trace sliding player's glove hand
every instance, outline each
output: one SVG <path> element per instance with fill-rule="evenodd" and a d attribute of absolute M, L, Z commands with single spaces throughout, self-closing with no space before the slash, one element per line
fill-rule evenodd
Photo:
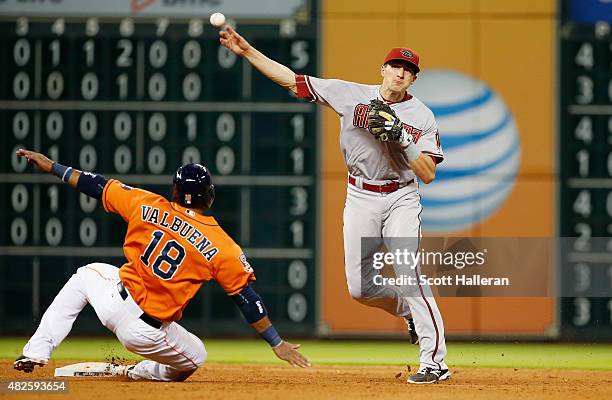
<path fill-rule="evenodd" d="M 369 132 L 375 136 L 378 140 L 383 142 L 390 141 L 400 142 L 402 137 L 402 123 L 390 106 L 378 99 L 373 99 L 368 106 L 367 112 L 368 126 Z"/>

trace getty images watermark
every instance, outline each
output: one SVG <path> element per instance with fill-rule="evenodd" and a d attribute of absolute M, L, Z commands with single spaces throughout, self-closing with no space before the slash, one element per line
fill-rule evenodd
<path fill-rule="evenodd" d="M 510 286 L 510 277 L 485 277 L 474 273 L 439 276 L 428 276 L 422 273 L 413 273 L 418 266 L 444 266 L 462 270 L 467 267 L 482 266 L 486 264 L 487 248 L 475 252 L 429 251 L 422 249 L 418 251 L 410 251 L 406 249 L 397 249 L 393 251 L 382 251 L 374 253 L 372 259 L 372 265 L 375 270 L 381 270 L 387 265 L 393 265 L 397 271 L 403 266 L 407 269 L 412 271 L 412 274 L 402 274 L 392 277 L 386 277 L 380 274 L 373 277 L 373 284 L 380 286 L 384 285 L 407 286 L 419 285 L 436 286 L 458 286 L 462 285 L 487 286 Z"/>
<path fill-rule="evenodd" d="M 437 296 L 457 297 L 548 297 L 557 295 L 555 284 L 557 280 L 556 275 L 555 255 L 558 248 L 558 242 L 552 238 L 477 238 L 461 237 L 391 238 L 369 237 L 361 240 L 361 288 L 364 296 L 386 296 L 397 291 L 397 287 L 406 291 L 405 296 L 418 296 L 423 289 Z"/>

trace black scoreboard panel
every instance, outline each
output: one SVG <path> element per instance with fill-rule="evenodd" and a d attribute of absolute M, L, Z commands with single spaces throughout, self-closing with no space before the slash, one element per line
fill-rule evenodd
<path fill-rule="evenodd" d="M 562 293 L 561 312 L 561 333 L 564 337 L 589 340 L 612 337 L 612 34 L 610 24 L 612 20 L 612 9 L 607 13 L 598 11 L 598 7 L 610 7 L 590 1 L 580 3 L 573 0 L 561 1 L 562 11 L 562 21 L 559 29 L 560 43 L 560 73 L 559 77 L 560 105 L 560 237 L 560 252 Z"/>
<path fill-rule="evenodd" d="M 2 134 L 0 169 L 0 313 L 3 322 L 0 332 L 26 332 L 77 267 L 100 260 L 119 266 L 125 261 L 121 250 L 126 225 L 118 216 L 105 213 L 96 201 L 76 192 L 52 176 L 40 174 L 13 153 L 20 147 L 38 150 L 66 165 L 116 178 L 123 182 L 169 196 L 172 176 L 177 167 L 188 162 L 202 162 L 211 169 L 217 193 L 212 213 L 228 233 L 242 246 L 257 274 L 256 288 L 266 302 L 272 318 L 283 334 L 315 334 L 317 234 L 317 118 L 315 105 L 298 100 L 259 74 L 247 62 L 219 46 L 217 30 L 199 20 L 136 18 L 5 18 L 0 20 L 0 127 Z M 254 46 L 299 73 L 316 75 L 318 63 L 316 9 L 313 3 L 309 21 L 297 23 L 291 33 L 283 35 L 278 23 L 246 21 L 237 28 Z M 217 284 L 208 282 L 187 307 L 182 324 L 200 334 L 251 333 L 251 329 Z M 83 332 L 100 332 L 90 309 L 74 329 Z"/>

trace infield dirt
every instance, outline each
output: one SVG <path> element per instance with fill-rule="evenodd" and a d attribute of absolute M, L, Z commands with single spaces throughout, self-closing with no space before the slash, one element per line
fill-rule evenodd
<path fill-rule="evenodd" d="M 86 399 L 159 400 L 190 398 L 218 399 L 239 398 L 268 399 L 395 399 L 402 398 L 435 400 L 440 399 L 466 400 L 491 399 L 608 399 L 612 398 L 612 371 L 553 370 L 524 369 L 458 368 L 452 369 L 453 375 L 450 381 L 421 386 L 405 384 L 408 369 L 395 366 L 346 366 L 318 365 L 308 369 L 298 369 L 283 365 L 255 364 L 229 364 L 209 363 L 200 369 L 184 383 L 137 382 L 124 378 L 103 379 L 97 378 L 70 378 L 68 395 L 52 395 L 52 399 Z M 19 379 L 53 379 L 54 368 L 73 363 L 69 361 L 53 362 L 43 368 L 37 368 L 31 375 L 13 370 L 11 361 L 0 361 L 0 377 L 3 381 Z M 18 394 L 0 394 L 1 398 L 29 399 L 41 398 L 41 394 L 32 395 Z"/>

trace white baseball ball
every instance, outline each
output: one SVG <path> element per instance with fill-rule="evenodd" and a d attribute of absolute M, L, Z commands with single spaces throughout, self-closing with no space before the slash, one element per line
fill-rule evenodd
<path fill-rule="evenodd" d="M 226 18 L 223 13 L 215 12 L 217 13 L 213 13 L 210 17 L 210 24 L 216 27 L 220 27 L 225 23 L 226 19 Z"/>

